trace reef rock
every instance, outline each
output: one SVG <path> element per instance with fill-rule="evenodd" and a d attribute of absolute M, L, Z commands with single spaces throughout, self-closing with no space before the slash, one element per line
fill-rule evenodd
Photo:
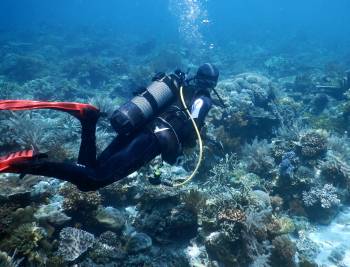
<path fill-rule="evenodd" d="M 26 184 L 21 182 L 15 175 L 5 175 L 0 178 L 0 202 L 16 202 L 24 204 L 25 203 L 29 203 L 31 199 L 31 190 L 30 185 L 26 185 Z"/>
<path fill-rule="evenodd" d="M 43 205 L 39 207 L 39 209 L 35 212 L 34 216 L 37 220 L 42 221 L 46 221 L 52 224 L 57 225 L 62 225 L 67 222 L 71 220 L 71 217 L 68 216 L 64 213 L 60 202 L 55 202 L 47 205 Z"/>
<path fill-rule="evenodd" d="M 34 197 L 42 197 L 54 194 L 58 189 L 60 185 L 60 184 L 59 180 L 55 179 L 51 179 L 47 181 L 41 181 L 32 187 L 31 196 Z"/>
<path fill-rule="evenodd" d="M 97 213 L 96 217 L 97 221 L 106 227 L 115 230 L 120 230 L 124 227 L 125 223 L 125 218 L 124 216 L 119 210 L 112 207 L 100 207 L 97 212 Z"/>
<path fill-rule="evenodd" d="M 89 233 L 85 231 L 70 227 L 65 227 L 67 228 L 62 229 L 60 233 L 60 241 L 58 250 L 58 254 L 65 260 L 70 262 L 75 260 L 78 258 L 90 248 L 94 245 L 95 239 L 94 235 Z"/>
<path fill-rule="evenodd" d="M 132 253 L 136 253 L 142 251 L 144 251 L 152 247 L 152 239 L 147 234 L 141 233 L 134 233 L 130 238 L 127 243 L 127 251 Z"/>

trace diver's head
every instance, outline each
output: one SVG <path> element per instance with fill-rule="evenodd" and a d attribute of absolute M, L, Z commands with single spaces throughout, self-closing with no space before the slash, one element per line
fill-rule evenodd
<path fill-rule="evenodd" d="M 213 64 L 209 63 L 205 63 L 198 68 L 197 73 L 194 78 L 197 85 L 202 88 L 205 89 L 211 89 L 216 87 L 218 81 L 219 75 L 219 71 Z"/>

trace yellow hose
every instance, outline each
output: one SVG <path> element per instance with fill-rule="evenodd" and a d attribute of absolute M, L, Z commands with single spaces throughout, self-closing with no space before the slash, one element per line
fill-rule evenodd
<path fill-rule="evenodd" d="M 186 105 L 183 94 L 183 86 L 181 86 L 180 89 L 180 96 L 182 104 L 184 107 L 192 123 L 196 133 L 198 139 L 199 145 L 199 155 L 197 163 L 195 168 L 191 175 L 186 178 L 183 182 L 175 184 L 172 186 L 177 187 L 182 186 L 191 181 L 197 172 L 201 164 L 203 156 L 203 142 L 198 127 Z"/>

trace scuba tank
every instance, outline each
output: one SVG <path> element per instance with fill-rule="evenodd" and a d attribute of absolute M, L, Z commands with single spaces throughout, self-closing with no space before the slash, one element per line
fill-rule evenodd
<path fill-rule="evenodd" d="M 123 105 L 112 114 L 111 119 L 111 125 L 118 134 L 125 135 L 129 135 L 146 124 L 172 102 L 174 101 L 179 94 L 180 87 L 182 83 L 182 79 L 181 75 L 173 74 L 168 75 L 161 73 L 156 75 L 152 80 L 152 83 L 147 87 L 145 91 L 135 97 Z"/>

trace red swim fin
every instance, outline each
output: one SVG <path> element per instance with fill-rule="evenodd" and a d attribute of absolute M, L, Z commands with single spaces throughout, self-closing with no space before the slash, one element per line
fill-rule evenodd
<path fill-rule="evenodd" d="M 79 119 L 85 119 L 85 110 L 91 110 L 97 113 L 100 111 L 94 105 L 80 103 L 70 102 L 47 102 L 43 101 L 21 100 L 0 100 L 0 110 L 8 110 L 17 111 L 21 110 L 44 109 L 52 109 L 67 112 Z"/>
<path fill-rule="evenodd" d="M 36 154 L 34 150 L 23 150 L 25 151 L 21 151 L 13 153 L 3 157 L 0 157 L 0 173 L 15 173 L 22 172 L 11 165 L 21 163 L 35 158 Z"/>

